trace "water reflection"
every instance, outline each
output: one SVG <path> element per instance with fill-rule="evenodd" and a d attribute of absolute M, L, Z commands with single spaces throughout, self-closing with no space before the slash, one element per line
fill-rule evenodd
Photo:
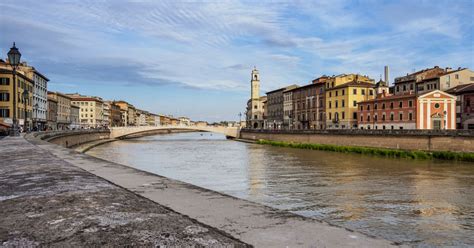
<path fill-rule="evenodd" d="M 264 146 L 230 141 L 219 135 L 206 133 L 185 133 L 183 134 L 160 135 L 110 143 L 90 150 L 89 154 L 194 184 L 267 205 L 323 220 L 369 234 L 417 246 L 457 246 L 474 244 L 474 164 L 437 161 L 420 161 L 378 158 L 367 156 Z"/>

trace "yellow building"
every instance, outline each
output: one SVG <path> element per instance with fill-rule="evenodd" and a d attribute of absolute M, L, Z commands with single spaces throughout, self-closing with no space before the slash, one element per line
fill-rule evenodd
<path fill-rule="evenodd" d="M 71 98 L 68 96 L 59 92 L 49 92 L 48 90 L 48 96 L 57 101 L 57 129 L 60 130 L 64 130 L 68 129 L 71 123 L 70 117 L 71 113 Z"/>
<path fill-rule="evenodd" d="M 357 128 L 357 102 L 369 100 L 375 98 L 375 90 L 374 92 L 375 81 L 366 76 L 355 74 L 343 74 L 329 78 L 326 84 L 325 100 L 326 104 L 326 129 L 346 129 Z"/>
<path fill-rule="evenodd" d="M 101 97 L 88 96 L 84 96 L 76 93 L 77 94 L 67 94 L 71 99 L 71 105 L 79 106 L 80 110 L 79 115 L 80 123 L 81 128 L 94 128 L 103 127 L 108 125 L 108 119 L 106 122 L 104 119 L 104 103 Z M 109 118 L 109 116 L 106 117 Z"/>
<path fill-rule="evenodd" d="M 24 127 L 25 113 L 25 106 L 27 113 L 27 126 L 31 128 L 32 108 L 32 103 L 34 82 L 25 75 L 21 71 L 17 71 L 16 78 L 16 100 L 17 104 L 16 117 L 19 125 Z M 13 77 L 12 70 L 0 68 L 0 122 L 8 125 L 12 125 L 13 117 Z M 26 89 L 29 93 L 27 99 L 23 99 L 23 93 Z"/>
<path fill-rule="evenodd" d="M 119 106 L 121 110 L 122 116 L 122 121 L 123 126 L 135 126 L 136 122 L 136 110 L 134 106 L 125 101 L 119 100 L 121 101 L 116 101 L 115 104 Z"/>

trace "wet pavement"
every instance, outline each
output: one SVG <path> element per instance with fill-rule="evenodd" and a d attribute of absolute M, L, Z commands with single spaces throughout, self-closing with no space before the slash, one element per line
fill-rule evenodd
<path fill-rule="evenodd" d="M 100 246 L 113 247 L 119 246 L 174 247 L 244 247 L 248 245 L 223 232 L 183 215 L 74 166 L 46 150 L 29 143 L 21 137 L 6 137 L 0 141 L 0 247 L 34 247 L 38 246 L 59 247 L 96 247 Z"/>

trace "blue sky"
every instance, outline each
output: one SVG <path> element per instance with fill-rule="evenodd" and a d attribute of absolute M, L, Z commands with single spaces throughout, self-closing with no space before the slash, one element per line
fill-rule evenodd
<path fill-rule="evenodd" d="M 385 1 L 381 0 L 359 1 L 190 1 L 40 1 L 2 0 L 0 4 L 0 56 L 5 57 L 12 42 L 16 40 L 24 59 L 50 78 L 49 89 L 54 91 L 73 92 L 100 96 L 107 99 L 125 99 L 140 108 L 158 113 L 188 116 L 196 120 L 238 120 L 238 113 L 243 112 L 250 93 L 250 70 L 255 65 L 260 70 L 262 94 L 267 91 L 295 83 L 303 86 L 322 74 L 360 73 L 378 80 L 383 72 L 383 65 L 390 65 L 391 79 L 409 72 L 437 65 L 441 67 L 474 67 L 474 0 L 428 1 Z"/>

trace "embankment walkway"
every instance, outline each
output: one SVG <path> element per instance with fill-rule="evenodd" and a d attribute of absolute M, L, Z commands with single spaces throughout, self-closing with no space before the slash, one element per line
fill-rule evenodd
<path fill-rule="evenodd" d="M 389 247 L 393 245 L 388 241 L 369 237 L 308 218 L 264 206 L 185 183 L 96 158 L 34 138 L 29 136 L 29 143 L 21 138 L 7 138 L 0 141 L 0 214 L 3 220 L 0 224 L 0 241 L 7 244 L 68 245 L 90 246 L 103 245 L 115 246 L 128 244 L 137 246 L 155 244 L 187 246 L 192 245 L 217 246 L 245 246 L 245 243 L 259 247 Z"/>

